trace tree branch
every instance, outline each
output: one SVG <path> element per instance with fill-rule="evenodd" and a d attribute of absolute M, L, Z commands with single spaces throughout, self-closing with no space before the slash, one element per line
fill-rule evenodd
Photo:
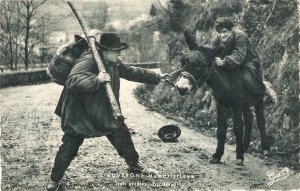
<path fill-rule="evenodd" d="M 47 0 L 44 0 L 34 6 L 32 7 L 35 9 L 36 9 L 40 6 L 44 4 Z"/>
<path fill-rule="evenodd" d="M 277 0 L 274 0 L 274 3 L 271 11 L 267 19 L 264 24 L 264 28 L 268 27 L 266 26 L 268 21 L 270 18 L 274 10 L 277 3 Z M 297 0 L 297 1 L 298 1 L 299 0 Z"/>
<path fill-rule="evenodd" d="M 26 7 L 27 7 L 27 4 L 23 1 L 21 1 L 22 4 Z M 27 1 L 26 0 L 26 2 L 27 2 Z"/>

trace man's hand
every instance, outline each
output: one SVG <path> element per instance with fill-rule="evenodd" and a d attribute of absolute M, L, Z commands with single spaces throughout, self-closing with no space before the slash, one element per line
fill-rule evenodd
<path fill-rule="evenodd" d="M 111 80 L 111 79 L 108 73 L 106 72 L 100 72 L 98 75 L 99 80 L 101 84 L 104 84 L 106 82 L 110 82 Z"/>
<path fill-rule="evenodd" d="M 167 73 L 163 73 L 165 74 L 161 74 L 160 77 L 160 81 L 163 82 L 168 81 L 170 77 L 171 76 Z"/>
<path fill-rule="evenodd" d="M 220 57 L 216 57 L 214 60 L 215 64 L 218 66 L 224 66 L 225 65 L 224 60 L 223 61 Z"/>

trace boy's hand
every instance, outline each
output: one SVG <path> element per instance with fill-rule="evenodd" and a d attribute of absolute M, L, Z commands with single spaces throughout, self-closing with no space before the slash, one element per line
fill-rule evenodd
<path fill-rule="evenodd" d="M 225 64 L 223 60 L 219 57 L 216 57 L 214 60 L 215 64 L 218 66 L 223 66 Z"/>
<path fill-rule="evenodd" d="M 163 82 L 168 81 L 170 77 L 171 76 L 167 73 L 163 73 L 165 74 L 161 74 L 160 77 L 160 81 Z"/>
<path fill-rule="evenodd" d="M 110 82 L 111 80 L 111 79 L 108 73 L 106 72 L 100 72 L 98 75 L 99 80 L 101 84 L 104 84 L 106 82 Z"/>

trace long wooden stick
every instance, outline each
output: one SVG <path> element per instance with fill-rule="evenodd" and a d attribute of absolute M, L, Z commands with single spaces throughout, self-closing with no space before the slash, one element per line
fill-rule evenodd
<path fill-rule="evenodd" d="M 103 54 L 98 50 L 97 49 L 95 43 L 95 38 L 89 38 L 88 30 L 86 26 L 82 16 L 76 10 L 72 2 L 67 2 L 67 3 L 70 7 L 78 21 L 83 31 L 85 36 L 87 39 L 92 50 L 92 52 L 98 66 L 99 72 L 106 73 L 107 73 L 103 63 L 105 63 L 103 56 Z M 112 110 L 115 120 L 117 120 L 118 123 L 121 124 L 124 122 L 124 118 L 122 114 L 119 106 L 114 95 L 110 82 L 105 82 L 104 87 L 105 85 L 106 92 L 108 97 L 111 104 Z"/>

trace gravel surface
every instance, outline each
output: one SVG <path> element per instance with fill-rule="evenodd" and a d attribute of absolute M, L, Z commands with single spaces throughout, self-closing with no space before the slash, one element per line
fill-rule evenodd
<path fill-rule="evenodd" d="M 80 148 L 79 153 L 68 169 L 62 181 L 62 186 L 60 190 L 116 190 L 189 190 L 256 190 L 261 189 L 268 190 L 273 189 L 284 190 L 299 189 L 300 175 L 287 168 L 277 166 L 271 163 L 267 159 L 249 154 L 245 155 L 245 165 L 241 167 L 235 166 L 235 157 L 234 146 L 226 145 L 225 155 L 222 159 L 222 164 L 209 164 L 208 160 L 215 150 L 216 144 L 215 138 L 207 137 L 193 130 L 154 112 L 149 111 L 143 106 L 138 104 L 131 91 L 140 84 L 121 80 L 121 102 L 123 114 L 126 118 L 126 123 L 130 129 L 135 146 L 140 155 L 141 162 L 150 167 L 157 169 L 162 177 L 128 177 L 126 165 L 105 137 L 86 139 Z M 1 120 L 1 160 L 2 174 L 1 191 L 18 191 L 22 190 L 37 191 L 43 190 L 46 183 L 49 178 L 55 155 L 61 142 L 60 140 L 63 134 L 60 128 L 60 118 L 55 116 L 54 112 L 62 87 L 53 83 L 5 88 L 0 90 Z M 164 143 L 157 137 L 157 132 L 160 127 L 169 124 L 176 124 L 181 127 L 182 133 L 177 142 L 173 143 Z"/>

